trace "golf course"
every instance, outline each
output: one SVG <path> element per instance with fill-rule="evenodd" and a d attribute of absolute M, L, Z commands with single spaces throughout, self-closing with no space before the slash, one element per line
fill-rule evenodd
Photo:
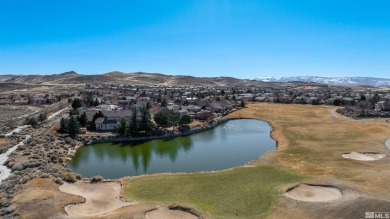
<path fill-rule="evenodd" d="M 387 185 L 390 181 L 390 171 L 389 152 L 384 143 L 390 136 L 390 129 L 387 125 L 385 119 L 368 119 L 356 120 L 332 113 L 335 108 L 324 106 L 263 104 L 248 104 L 246 108 L 232 113 L 229 117 L 241 117 L 259 119 L 269 122 L 273 128 L 272 136 L 278 143 L 277 150 L 269 152 L 249 164 L 221 171 L 183 174 L 160 174 L 131 177 L 122 179 L 123 193 L 128 200 L 155 204 L 178 205 L 190 208 L 199 215 L 206 218 L 313 218 L 317 217 L 326 218 L 363 218 L 366 211 L 385 211 L 390 209 L 390 189 Z M 316 199 L 309 201 L 292 199 L 286 192 L 302 186 L 308 191 L 302 192 L 296 191 L 295 196 L 315 196 L 318 188 L 312 190 L 307 184 L 326 189 L 332 187 L 340 195 L 328 200 Z M 347 159 L 341 155 L 352 152 L 371 153 L 383 154 L 382 159 L 370 161 Z"/>

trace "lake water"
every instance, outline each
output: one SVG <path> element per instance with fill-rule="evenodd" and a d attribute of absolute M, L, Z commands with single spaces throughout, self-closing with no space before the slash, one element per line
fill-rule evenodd
<path fill-rule="evenodd" d="M 220 170 L 242 165 L 255 159 L 265 153 L 276 148 L 276 143 L 270 136 L 271 128 L 269 124 L 263 121 L 244 119 L 239 120 L 231 120 L 218 126 L 213 129 L 188 136 L 171 139 L 163 139 L 132 143 L 103 143 L 85 146 L 78 149 L 74 157 L 67 165 L 68 168 L 86 177 L 100 175 L 107 179 L 155 173 L 174 172 L 192 172 Z"/>

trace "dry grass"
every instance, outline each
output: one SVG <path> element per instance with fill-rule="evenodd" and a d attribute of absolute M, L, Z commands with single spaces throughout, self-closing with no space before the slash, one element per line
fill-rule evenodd
<path fill-rule="evenodd" d="M 381 210 L 389 209 L 390 191 L 388 184 L 390 180 L 390 165 L 389 152 L 384 145 L 384 141 L 390 137 L 390 129 L 386 125 L 386 119 L 373 119 L 355 120 L 342 116 L 336 118 L 329 112 L 335 107 L 300 105 L 258 104 L 250 104 L 248 108 L 229 115 L 233 117 L 240 115 L 269 121 L 274 128 L 272 135 L 278 142 L 279 150 L 268 154 L 255 162 L 255 165 L 270 165 L 284 167 L 312 177 L 312 182 L 334 184 L 353 189 L 369 196 L 336 206 L 328 205 L 308 205 L 304 203 L 293 203 L 288 200 L 281 199 L 278 205 L 274 207 L 278 210 L 273 213 L 270 218 L 278 218 L 286 216 L 287 212 L 295 212 L 296 218 L 310 218 L 317 217 L 327 211 L 332 210 L 333 217 L 364 217 L 364 212 L 374 209 Z M 342 158 L 341 154 L 353 151 L 362 152 L 378 152 L 388 155 L 383 159 L 372 162 L 356 161 Z M 380 198 L 388 201 L 375 199 Z"/>
<path fill-rule="evenodd" d="M 341 157 L 342 154 L 353 151 L 362 152 L 377 152 L 390 155 L 389 151 L 385 148 L 384 143 L 386 139 L 390 137 L 390 129 L 386 125 L 385 119 L 354 120 L 346 117 L 337 118 L 333 117 L 329 111 L 334 107 L 301 105 L 261 104 L 252 104 L 247 108 L 234 113 L 228 116 L 235 117 L 238 113 L 242 116 L 262 119 L 270 122 L 274 129 L 272 135 L 278 142 L 278 151 L 272 152 L 267 154 L 266 159 L 260 159 L 255 163 L 260 164 L 265 163 L 269 158 L 276 161 L 272 164 L 289 168 L 306 175 L 322 177 L 327 176 L 331 176 L 344 181 L 351 186 L 363 191 L 372 192 L 378 195 L 387 195 L 390 199 L 390 188 L 381 183 L 385 181 L 390 181 L 390 164 L 388 156 L 380 161 L 370 162 L 352 161 Z M 371 180 L 374 175 L 377 179 L 375 182 Z M 362 178 L 366 179 L 364 184 L 362 184 Z"/>
<path fill-rule="evenodd" d="M 10 144 L 16 143 L 16 141 L 11 139 L 0 139 L 0 151 L 5 148 Z"/>
<path fill-rule="evenodd" d="M 64 193 L 59 190 L 58 185 L 54 183 L 51 179 L 46 179 L 38 178 L 30 181 L 24 185 L 22 190 L 14 197 L 13 201 L 17 208 L 17 213 L 23 218 L 61 218 L 66 216 L 64 209 L 64 207 L 70 204 L 77 203 L 81 203 L 85 201 L 84 198 L 77 196 Z"/>

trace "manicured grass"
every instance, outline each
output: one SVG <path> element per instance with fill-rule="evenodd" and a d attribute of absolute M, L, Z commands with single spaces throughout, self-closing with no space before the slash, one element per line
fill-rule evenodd
<path fill-rule="evenodd" d="M 272 206 L 277 200 L 280 195 L 280 190 L 281 186 L 298 182 L 303 179 L 303 176 L 288 170 L 267 166 L 239 168 L 233 170 L 220 172 L 170 175 L 163 175 L 143 177 L 130 179 L 125 186 L 126 194 L 132 199 L 161 203 L 186 205 L 194 208 L 202 212 L 206 212 L 216 218 L 264 218 L 270 211 Z"/>

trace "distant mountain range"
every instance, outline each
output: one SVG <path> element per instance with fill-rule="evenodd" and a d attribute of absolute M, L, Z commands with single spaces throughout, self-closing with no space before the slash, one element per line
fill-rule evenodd
<path fill-rule="evenodd" d="M 331 85 L 346 86 L 372 86 L 377 87 L 386 86 L 390 86 L 390 79 L 381 78 L 367 77 L 326 77 L 308 76 L 286 77 L 279 77 L 265 76 L 261 77 L 255 78 L 255 80 L 266 82 L 306 82 L 310 83 L 311 82 L 315 83 Z"/>
<path fill-rule="evenodd" d="M 272 87 L 295 86 L 311 84 L 311 85 L 320 84 L 343 86 L 373 86 L 377 87 L 386 86 L 390 86 L 390 79 L 366 77 L 322 77 L 310 76 L 288 77 L 259 77 L 253 80 L 245 79 L 239 79 L 231 77 L 198 77 L 183 75 L 168 75 L 157 73 L 147 73 L 141 72 L 127 73 L 115 71 L 102 74 L 89 75 L 79 74 L 73 71 L 63 73 L 47 75 L 0 75 L 0 83 L 39 84 L 74 84 L 97 83 L 129 84 L 140 85 L 181 86 L 213 87 L 236 86 L 255 86 Z M 282 83 L 275 83 L 277 82 L 284 82 Z"/>
<path fill-rule="evenodd" d="M 41 75 L 0 75 L 0 83 L 7 83 L 32 84 L 40 84 L 42 85 L 49 84 L 53 85 L 58 84 L 75 84 L 98 83 L 128 84 L 135 85 L 145 85 L 149 86 L 153 85 L 166 86 L 186 86 L 209 87 L 240 86 L 277 86 L 279 85 L 274 85 L 260 81 L 243 79 L 239 79 L 231 77 L 198 77 L 182 75 L 168 75 L 157 73 L 146 73 L 142 72 L 128 73 L 120 72 L 116 71 L 102 74 L 89 75 L 79 74 L 73 71 L 62 73 L 61 74 Z"/>

